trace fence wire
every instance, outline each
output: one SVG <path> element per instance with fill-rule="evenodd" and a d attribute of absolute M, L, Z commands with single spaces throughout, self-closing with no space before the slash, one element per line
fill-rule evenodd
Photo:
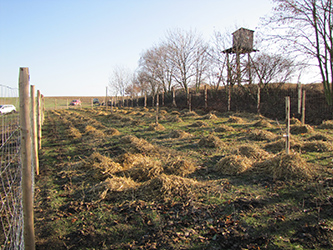
<path fill-rule="evenodd" d="M 1 134 L 1 147 L 0 184 L 0 249 L 23 249 L 23 214 L 22 205 L 21 172 L 20 149 L 19 109 L 19 93 L 18 89 L 2 85 L 0 85 L 0 105 L 11 104 L 16 107 L 17 111 L 6 114 L 0 114 Z"/>

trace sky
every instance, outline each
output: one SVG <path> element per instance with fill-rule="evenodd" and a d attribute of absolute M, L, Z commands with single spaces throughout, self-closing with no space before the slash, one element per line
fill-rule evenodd
<path fill-rule="evenodd" d="M 194 30 L 201 35 L 208 42 L 216 30 L 223 33 L 228 29 L 234 31 L 238 28 L 243 27 L 256 31 L 261 18 L 269 14 L 273 6 L 272 0 L 258 0 L 254 1 L 242 0 L 96 0 L 0 0 L 0 85 L 12 87 L 18 87 L 19 67 L 28 67 L 30 74 L 30 83 L 45 96 L 104 96 L 113 70 L 117 66 L 125 67 L 133 70 L 137 69 L 140 56 L 143 52 L 164 39 L 167 31 L 177 29 Z"/>

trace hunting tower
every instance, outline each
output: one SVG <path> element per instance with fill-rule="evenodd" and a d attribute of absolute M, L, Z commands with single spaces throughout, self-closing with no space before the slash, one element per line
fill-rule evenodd
<path fill-rule="evenodd" d="M 247 82 L 252 83 L 251 73 L 250 66 L 250 60 L 251 62 L 250 53 L 258 51 L 253 48 L 253 37 L 254 31 L 245 28 L 241 28 L 232 33 L 233 37 L 233 43 L 232 47 L 222 52 L 227 54 L 228 81 L 230 85 L 234 85 L 235 81 L 240 85 L 242 81 L 242 71 L 244 72 L 247 68 L 248 76 Z M 241 62 L 240 64 L 241 55 L 243 56 L 247 54 L 248 56 L 247 61 L 245 69 L 241 70 Z M 230 60 L 230 55 L 236 55 L 235 63 L 232 62 L 235 60 Z"/>

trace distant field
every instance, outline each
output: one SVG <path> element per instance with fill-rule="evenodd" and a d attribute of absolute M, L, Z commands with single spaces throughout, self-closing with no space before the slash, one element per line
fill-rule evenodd
<path fill-rule="evenodd" d="M 105 101 L 105 95 L 104 97 L 98 96 L 83 97 L 73 96 L 67 96 L 59 97 L 53 96 L 55 97 L 50 96 L 52 97 L 44 97 L 45 103 L 45 108 L 48 109 L 67 108 L 72 100 L 76 99 L 80 99 L 82 102 L 82 107 L 88 107 L 92 106 L 92 101 L 94 98 L 98 98 L 101 103 Z"/>

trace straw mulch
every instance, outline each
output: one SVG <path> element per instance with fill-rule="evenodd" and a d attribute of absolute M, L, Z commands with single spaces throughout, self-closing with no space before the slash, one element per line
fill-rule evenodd
<path fill-rule="evenodd" d="M 210 113 L 208 114 L 203 116 L 202 115 L 201 119 L 206 120 L 215 120 L 219 118 L 215 115 L 216 114 Z"/>
<path fill-rule="evenodd" d="M 282 138 L 278 140 L 273 142 L 267 143 L 264 147 L 265 150 L 275 153 L 281 152 L 281 151 L 285 150 L 286 146 L 286 139 Z M 297 151 L 301 148 L 301 144 L 300 142 L 296 140 L 290 139 L 290 148 L 296 151 Z"/>
<path fill-rule="evenodd" d="M 161 110 L 158 112 L 162 115 L 166 115 L 168 112 L 165 110 Z"/>
<path fill-rule="evenodd" d="M 140 120 L 133 120 L 131 123 L 131 125 L 135 126 L 144 125 L 145 123 L 145 121 L 138 119 Z"/>
<path fill-rule="evenodd" d="M 169 138 L 177 138 L 181 139 L 190 137 L 192 136 L 191 134 L 186 132 L 182 130 L 173 130 L 173 131 L 169 133 L 166 137 Z"/>
<path fill-rule="evenodd" d="M 198 128 L 203 127 L 207 127 L 208 125 L 206 122 L 202 121 L 197 121 L 192 124 L 188 126 L 191 127 L 197 127 Z"/>
<path fill-rule="evenodd" d="M 199 146 L 202 147 L 215 148 L 219 148 L 224 146 L 224 142 L 218 137 L 213 135 L 211 135 L 201 138 L 199 142 L 198 143 Z"/>
<path fill-rule="evenodd" d="M 89 135 L 94 137 L 95 138 L 99 138 L 103 137 L 104 139 L 105 135 L 103 132 L 104 131 L 98 130 L 94 127 L 90 125 L 87 125 L 85 128 L 85 133 Z"/>
<path fill-rule="evenodd" d="M 104 132 L 106 135 L 113 136 L 120 135 L 120 133 L 117 129 L 113 128 L 109 128 L 104 131 Z"/>
<path fill-rule="evenodd" d="M 214 129 L 215 132 L 231 132 L 236 130 L 234 128 L 224 124 L 219 125 L 217 128 Z"/>
<path fill-rule="evenodd" d="M 180 115 L 177 115 L 175 116 L 170 117 L 168 121 L 171 122 L 175 122 L 180 123 L 184 121 L 178 116 Z"/>
<path fill-rule="evenodd" d="M 125 153 L 117 157 L 116 162 L 117 162 L 122 165 L 122 166 L 124 169 L 128 169 L 136 165 L 139 165 L 140 163 L 145 161 L 145 156 L 141 154 L 137 154 Z"/>
<path fill-rule="evenodd" d="M 319 125 L 319 128 L 324 129 L 333 129 L 333 120 L 325 120 L 327 121 L 323 121 L 321 125 Z"/>
<path fill-rule="evenodd" d="M 138 189 L 138 193 L 142 199 L 150 199 L 157 200 L 155 199 L 169 200 L 175 197 L 182 199 L 187 199 L 194 196 L 194 192 L 199 185 L 197 181 L 191 179 L 173 175 L 162 174 L 142 184 Z"/>
<path fill-rule="evenodd" d="M 165 127 L 159 123 L 155 124 L 157 123 L 152 123 L 154 124 L 150 124 L 147 130 L 150 131 L 164 131 L 165 129 Z"/>
<path fill-rule="evenodd" d="M 180 112 L 178 111 L 172 111 L 171 114 L 174 115 L 180 115 Z"/>
<path fill-rule="evenodd" d="M 131 148 L 133 148 L 136 152 L 143 153 L 147 153 L 152 151 L 155 150 L 155 147 L 144 139 L 140 139 L 135 136 L 131 135 L 130 135 L 122 137 L 122 141 L 125 143 L 130 144 Z"/>
<path fill-rule="evenodd" d="M 314 131 L 314 130 L 310 125 L 304 124 L 306 125 L 295 125 L 290 127 L 290 133 L 293 134 L 298 134 L 313 133 Z"/>
<path fill-rule="evenodd" d="M 262 119 L 257 122 L 255 123 L 254 124 L 253 126 L 257 127 L 266 128 L 271 128 L 272 126 L 272 124 L 268 121 L 266 119 Z"/>
<path fill-rule="evenodd" d="M 70 137 L 72 139 L 76 140 L 81 139 L 82 135 L 80 131 L 77 128 L 73 127 L 69 127 L 68 132 L 68 137 Z"/>
<path fill-rule="evenodd" d="M 199 115 L 194 111 L 190 111 L 188 112 L 184 112 L 183 115 L 185 117 L 196 117 Z"/>
<path fill-rule="evenodd" d="M 331 142 L 323 141 L 309 141 L 311 142 L 307 142 L 303 143 L 301 147 L 302 151 L 311 152 L 328 152 L 333 150 L 333 146 Z"/>
<path fill-rule="evenodd" d="M 169 161 L 168 161 L 164 167 L 164 172 L 167 174 L 175 175 L 184 177 L 185 176 L 192 173 L 196 170 L 196 167 L 192 161 L 189 161 L 180 157 L 177 157 L 173 159 Z"/>
<path fill-rule="evenodd" d="M 272 141 L 276 139 L 277 137 L 278 136 L 269 131 L 257 129 L 254 129 L 249 131 L 248 136 L 249 139 L 259 141 L 263 141 L 267 140 L 268 141 Z"/>
<path fill-rule="evenodd" d="M 123 169 L 121 165 L 120 164 L 115 162 L 110 158 L 102 155 L 97 152 L 95 152 L 89 157 L 88 162 L 88 164 L 92 164 L 92 166 L 94 169 L 98 169 L 100 170 L 100 174 L 97 174 L 99 175 L 94 177 L 100 179 L 105 179 L 105 176 L 110 176 L 110 175 L 120 171 Z"/>
<path fill-rule="evenodd" d="M 137 188 L 140 185 L 130 178 L 126 177 L 120 177 L 112 176 L 111 178 L 107 178 L 106 180 L 99 184 L 94 187 L 91 191 L 93 193 L 101 200 L 107 199 L 111 199 L 113 195 L 120 194 L 123 196 L 127 193 L 133 193 L 131 192 Z"/>
<path fill-rule="evenodd" d="M 281 152 L 273 157 L 264 161 L 255 163 L 253 167 L 253 171 L 266 174 L 270 176 L 274 179 L 301 179 L 305 178 L 306 179 L 310 178 L 314 175 L 315 171 L 313 167 L 306 162 L 300 155 L 296 153 L 290 154 L 286 154 L 285 152 Z"/>
<path fill-rule="evenodd" d="M 255 160 L 260 160 L 267 159 L 270 155 L 268 152 L 260 148 L 254 144 L 250 144 L 246 145 L 243 145 L 236 149 L 234 153 L 237 154 L 245 156 L 248 158 Z"/>
<path fill-rule="evenodd" d="M 132 164 L 132 166 L 121 173 L 135 181 L 140 182 L 148 181 L 149 180 L 159 175 L 163 172 L 163 169 L 160 162 L 158 161 L 153 160 L 149 157 L 144 157 L 142 161 L 137 162 L 136 164 Z"/>
<path fill-rule="evenodd" d="M 250 168 L 252 167 L 252 160 L 242 155 L 230 155 L 220 159 L 220 160 L 216 165 L 216 170 L 221 173 L 224 174 L 231 175 L 235 175 L 240 174 L 246 171 Z"/>
<path fill-rule="evenodd" d="M 121 122 L 133 122 L 133 118 L 131 117 L 123 117 L 121 120 Z"/>
<path fill-rule="evenodd" d="M 317 140 L 320 141 L 328 141 L 333 142 L 333 137 L 328 135 L 318 133 L 308 138 L 309 141 Z"/>
<path fill-rule="evenodd" d="M 290 119 L 290 124 L 295 125 L 302 125 L 301 121 L 299 121 L 296 117 L 295 119 L 294 117 Z"/>
<path fill-rule="evenodd" d="M 242 124 L 246 122 L 241 118 L 236 116 L 229 116 L 229 118 L 227 122 L 229 123 L 233 123 Z"/>

